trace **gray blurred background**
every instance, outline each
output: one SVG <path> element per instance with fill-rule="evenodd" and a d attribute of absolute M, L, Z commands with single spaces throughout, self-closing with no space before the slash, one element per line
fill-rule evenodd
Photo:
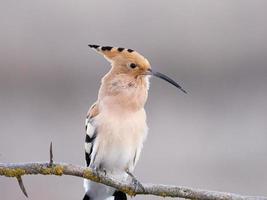
<path fill-rule="evenodd" d="M 148 116 L 149 134 L 135 173 L 141 181 L 166 184 L 171 184 L 254 195 L 267 195 L 267 99 L 267 15 L 266 10 L 267 0 L 211 0 L 127 1 L 123 0 L 111 1 L 89 0 L 30 0 L 26 1 L 10 0 L 0 0 L 0 147 L 0 162 L 48 161 L 49 142 L 53 140 L 55 160 L 75 164 L 84 165 L 84 118 L 89 107 L 96 99 L 101 77 L 109 70 L 109 64 L 99 55 L 87 47 L 88 43 L 123 47 L 135 49 L 149 59 L 154 69 L 166 74 L 179 81 L 189 94 L 185 95 L 172 86 L 158 79 L 152 79 L 149 97 L 146 107 Z M 83 195 L 82 179 L 73 177 L 25 176 L 24 181 L 31 200 L 62 199 L 67 200 L 82 199 Z M 15 179 L 0 177 L 0 200 L 25 200 Z M 152 196 L 138 196 L 134 199 L 160 199 Z"/>

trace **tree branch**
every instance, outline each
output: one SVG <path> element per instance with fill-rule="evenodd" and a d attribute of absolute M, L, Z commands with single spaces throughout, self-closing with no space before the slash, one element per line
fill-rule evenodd
<path fill-rule="evenodd" d="M 58 175 L 56 176 L 66 175 L 75 176 L 84 178 L 110 186 L 114 187 L 132 196 L 139 194 L 149 195 L 153 195 L 165 197 L 176 197 L 192 199 L 204 200 L 267 200 L 267 197 L 248 196 L 244 196 L 237 194 L 222 192 L 203 190 L 177 186 L 158 185 L 152 184 L 143 184 L 144 190 L 139 186 L 135 186 L 131 183 L 122 182 L 114 179 L 110 176 L 105 175 L 107 174 L 97 172 L 89 168 L 69 164 L 61 163 L 55 163 L 51 166 L 51 162 L 44 162 L 40 163 L 37 162 L 33 163 L 0 163 L 0 175 L 8 177 L 14 177 L 18 178 L 24 175 L 35 175 L 39 174 L 46 175 Z"/>
<path fill-rule="evenodd" d="M 104 184 L 115 188 L 126 193 L 131 196 L 134 196 L 138 194 L 148 195 L 152 195 L 164 197 L 177 197 L 189 199 L 206 200 L 267 200 L 267 197 L 255 196 L 243 196 L 238 194 L 205 190 L 195 189 L 187 187 L 177 186 L 173 186 L 150 184 L 135 184 L 127 182 L 122 182 L 113 178 L 110 174 L 109 176 L 103 172 L 95 171 L 90 168 L 64 163 L 55 163 L 53 160 L 53 153 L 52 142 L 50 143 L 49 158 L 49 162 L 16 163 L 0 163 L 0 176 L 13 177 L 17 178 L 20 187 L 25 196 L 28 197 L 25 187 L 22 180 L 22 175 L 35 175 L 39 174 L 44 175 L 56 175 L 58 176 L 67 175 L 85 178 L 90 180 Z"/>

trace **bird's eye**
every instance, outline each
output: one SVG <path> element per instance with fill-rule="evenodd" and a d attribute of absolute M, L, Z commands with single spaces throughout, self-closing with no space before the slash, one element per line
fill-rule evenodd
<path fill-rule="evenodd" d="M 138 66 L 134 63 L 132 63 L 131 62 L 130 67 L 134 69 L 135 68 Z"/>

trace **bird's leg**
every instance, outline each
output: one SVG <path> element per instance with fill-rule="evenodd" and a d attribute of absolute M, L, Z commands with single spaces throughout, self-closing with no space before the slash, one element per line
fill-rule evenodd
<path fill-rule="evenodd" d="M 106 170 L 101 163 L 99 166 L 99 171 L 103 172 L 105 176 L 107 175 L 107 171 Z"/>
<path fill-rule="evenodd" d="M 132 182 L 135 187 L 135 191 L 139 186 L 144 192 L 145 190 L 145 189 L 141 183 L 142 182 L 138 181 L 136 177 L 127 169 L 126 172 L 132 179 Z"/>
<path fill-rule="evenodd" d="M 105 168 L 101 168 L 101 170 L 100 171 L 104 173 L 105 177 L 107 174 L 107 172 Z"/>
<path fill-rule="evenodd" d="M 103 175 L 103 172 L 106 177 L 107 173 L 106 169 L 101 166 L 102 165 L 96 166 L 97 165 L 92 165 L 91 168 L 95 171 L 97 176 L 99 177 L 101 174 L 102 173 Z"/>

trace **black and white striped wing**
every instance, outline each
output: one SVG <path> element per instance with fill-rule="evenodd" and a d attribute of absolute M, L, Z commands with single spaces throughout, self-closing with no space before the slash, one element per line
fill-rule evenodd
<path fill-rule="evenodd" d="M 89 115 L 86 119 L 85 124 L 86 135 L 85 142 L 85 156 L 87 168 L 90 165 L 91 161 L 91 155 L 93 148 L 93 144 L 94 140 L 96 137 L 96 127 L 94 125 L 93 118 L 90 118 Z"/>

